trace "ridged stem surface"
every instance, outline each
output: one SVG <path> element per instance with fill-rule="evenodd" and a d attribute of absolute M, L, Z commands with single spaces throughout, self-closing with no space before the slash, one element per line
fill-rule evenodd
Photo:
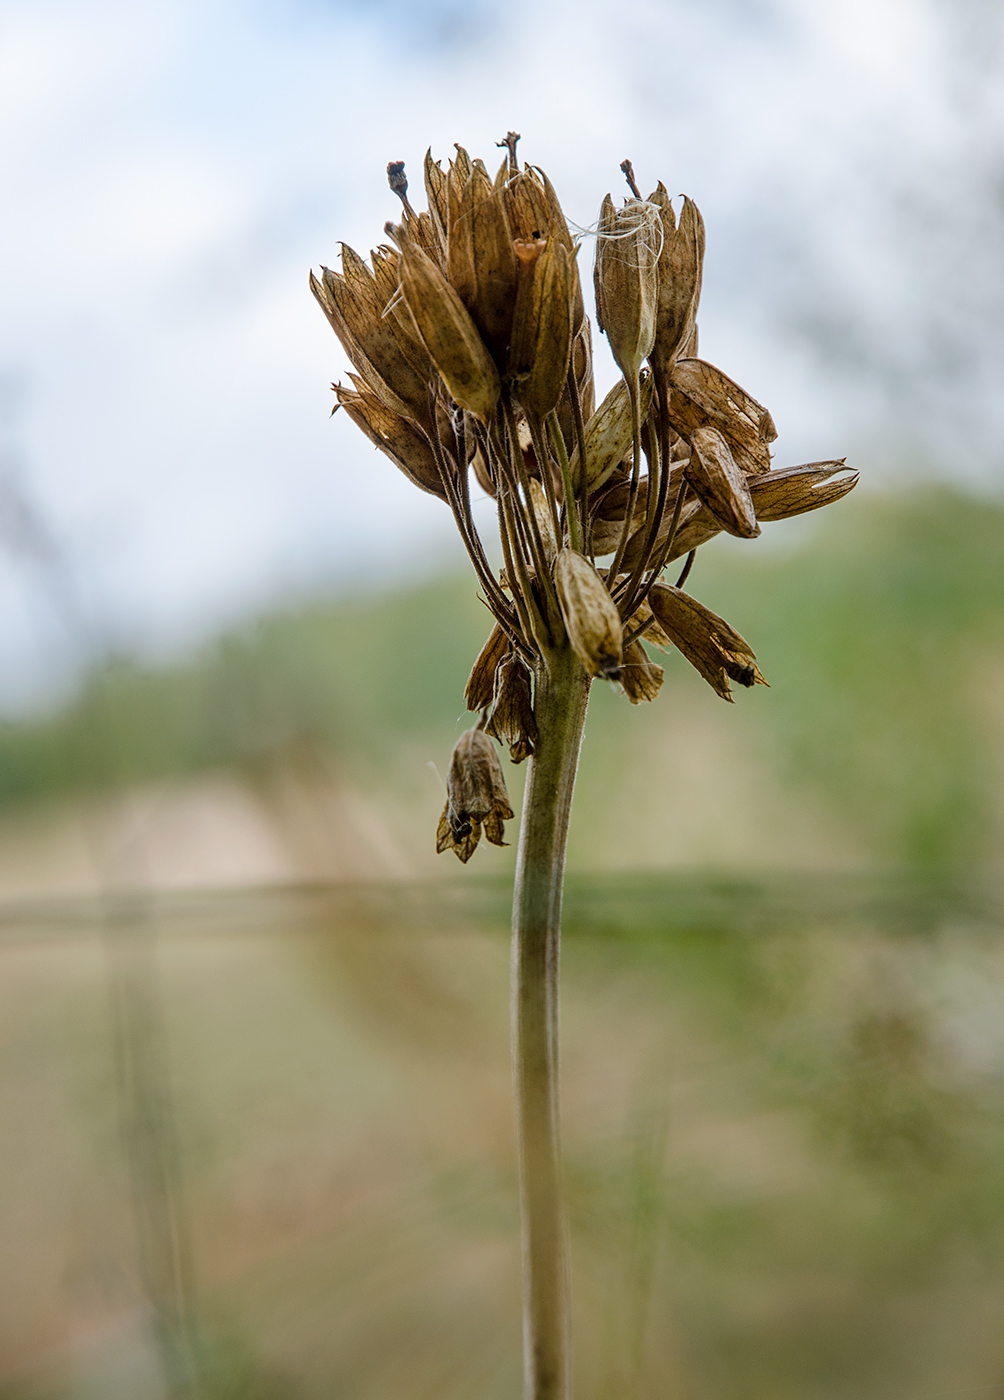
<path fill-rule="evenodd" d="M 524 1340 L 524 1400 L 569 1400 L 571 1393 L 567 1232 L 563 1199 L 559 1113 L 558 993 L 561 901 L 568 823 L 589 691 L 589 678 L 569 645 L 547 652 L 537 671 L 535 706 L 538 740 L 527 770 L 513 906 L 512 969 L 512 1042 L 521 1210 Z"/>

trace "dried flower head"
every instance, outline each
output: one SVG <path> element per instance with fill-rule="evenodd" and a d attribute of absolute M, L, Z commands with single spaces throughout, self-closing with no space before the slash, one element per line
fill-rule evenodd
<path fill-rule="evenodd" d="M 456 746 L 437 847 L 469 860 L 482 833 L 499 844 L 511 812 L 490 732 L 506 743 L 518 763 L 539 744 L 533 697 L 554 653 L 571 646 L 588 676 L 619 681 L 632 703 L 655 698 L 663 678 L 641 641 L 679 649 L 723 698 L 731 699 L 731 686 L 762 683 L 751 647 L 726 623 L 681 589 L 698 548 L 722 531 L 750 540 L 762 525 L 840 500 L 858 481 L 840 460 L 773 471 L 770 446 L 778 436 L 769 411 L 714 364 L 698 356 L 697 315 L 703 275 L 704 224 L 696 204 L 685 195 L 677 211 L 662 182 L 644 199 L 629 161 L 622 164 L 631 195 L 619 209 L 609 195 L 602 202 L 595 240 L 596 315 L 623 376 L 594 409 L 591 331 L 579 274 L 579 246 L 547 174 L 518 160 L 516 133 L 508 133 L 505 159 L 495 176 L 460 145 L 446 169 L 427 152 L 423 170 L 428 209 L 413 209 L 403 161 L 388 164 L 387 179 L 401 206 L 401 223 L 385 225 L 393 244 L 374 248 L 368 263 L 343 244 L 340 270 L 311 275 L 310 286 L 353 366 L 347 383 L 336 384 L 337 405 L 413 483 L 443 500 L 453 512 L 495 625 L 467 681 L 466 703 L 483 718 Z M 471 476 L 496 505 L 504 570 L 494 573 L 471 508 Z M 667 565 L 686 555 L 687 563 L 676 588 L 662 581 Z"/>

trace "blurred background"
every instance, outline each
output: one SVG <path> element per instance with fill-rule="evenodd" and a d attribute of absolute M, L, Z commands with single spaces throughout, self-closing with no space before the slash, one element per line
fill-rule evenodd
<path fill-rule="evenodd" d="M 565 1085 L 580 1397 L 1004 1397 L 1004 948 L 1004 11 L 991 0 L 547 0 L 283 0 L 0 0 L 0 1119 L 0 1397 L 4 1400 L 511 1397 L 519 1388 L 518 1248 L 507 1050 L 507 894 L 513 851 L 480 850 L 468 868 L 432 852 L 450 749 L 464 727 L 463 682 L 490 626 L 445 506 L 413 489 L 330 404 L 345 358 L 307 289 L 307 268 L 336 263 L 341 239 L 365 253 L 397 210 L 383 170 L 403 158 L 418 189 L 425 147 L 447 159 L 456 140 L 491 164 L 507 129 L 554 180 L 571 221 L 587 229 L 628 155 L 646 192 L 659 181 L 696 199 L 708 225 L 700 350 L 771 409 L 777 466 L 847 455 L 863 482 L 832 510 L 703 547 L 689 587 L 751 640 L 769 684 L 725 707 L 676 654 L 653 706 L 595 689 L 571 833 L 564 991 Z M 599 393 L 615 379 L 601 348 Z M 517 810 L 523 770 L 506 768 Z"/>

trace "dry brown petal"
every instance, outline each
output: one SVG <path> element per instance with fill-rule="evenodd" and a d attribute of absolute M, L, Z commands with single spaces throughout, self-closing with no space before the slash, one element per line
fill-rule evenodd
<path fill-rule="evenodd" d="M 701 289 L 705 236 L 703 220 L 696 206 L 686 195 L 678 224 L 675 218 L 668 193 L 660 180 L 656 191 L 650 196 L 650 201 L 658 207 L 662 221 L 663 241 L 659 261 L 659 285 L 655 340 L 649 360 L 658 374 L 667 374 L 692 335 L 696 335 L 696 316 Z"/>
<path fill-rule="evenodd" d="M 598 324 L 607 337 L 615 360 L 627 380 L 633 382 L 652 349 L 655 336 L 658 295 L 658 263 L 662 234 L 660 212 L 649 202 L 631 199 L 618 211 L 608 194 L 603 201 L 599 218 L 594 276 Z"/>
<path fill-rule="evenodd" d="M 760 534 L 746 478 L 736 465 L 726 439 L 716 427 L 708 426 L 694 429 L 690 436 L 693 453 L 685 472 L 688 482 L 701 500 L 706 504 L 720 526 L 729 533 L 740 538 L 754 538 Z"/>
<path fill-rule="evenodd" d="M 621 378 L 585 424 L 585 436 L 588 491 L 593 493 L 608 480 L 631 450 L 632 440 L 632 428 L 630 400 L 626 382 Z M 641 416 L 644 424 L 652 404 L 652 378 L 646 374 L 641 381 Z M 571 475 L 574 483 L 579 479 L 579 456 L 577 446 L 571 456 Z"/>
<path fill-rule="evenodd" d="M 593 565 L 580 554 L 566 548 L 560 551 L 556 559 L 555 577 L 560 607 L 569 639 L 588 674 L 619 680 L 622 655 L 622 625 L 617 609 Z"/>
<path fill-rule="evenodd" d="M 495 692 L 495 678 L 497 669 L 511 646 L 509 640 L 501 625 L 495 624 L 474 664 L 465 688 L 465 700 L 468 710 L 477 712 L 485 710 L 492 704 Z"/>
<path fill-rule="evenodd" d="M 662 685 L 664 674 L 663 668 L 650 660 L 640 641 L 633 641 L 624 650 L 621 682 L 624 690 L 632 704 L 654 700 Z"/>
<path fill-rule="evenodd" d="M 837 461 L 817 462 L 771 472 L 750 481 L 750 488 L 757 519 L 765 521 L 776 521 L 817 509 L 840 499 L 851 491 L 858 482 L 858 471 L 846 467 L 845 458 Z"/>
<path fill-rule="evenodd" d="M 530 670 L 516 653 L 509 653 L 496 670 L 494 706 L 486 732 L 509 746 L 512 760 L 516 765 L 532 754 L 537 738 L 537 730 L 532 703 Z"/>
<path fill-rule="evenodd" d="M 655 615 L 676 646 L 720 696 L 732 703 L 730 680 L 747 687 L 757 684 L 767 684 L 755 663 L 755 655 L 747 642 L 726 622 L 680 589 L 664 584 L 655 584 L 649 592 L 649 601 Z"/>
<path fill-rule="evenodd" d="M 485 422 L 489 420 L 500 395 L 501 387 L 497 370 L 470 316 L 456 292 L 436 265 L 419 247 L 405 237 L 400 237 L 402 290 L 421 337 L 450 394 L 464 408 Z"/>

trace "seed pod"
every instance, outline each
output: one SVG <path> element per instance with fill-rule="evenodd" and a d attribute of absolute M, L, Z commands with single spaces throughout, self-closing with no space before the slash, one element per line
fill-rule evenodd
<path fill-rule="evenodd" d="M 628 645 L 624 651 L 621 681 L 624 690 L 632 704 L 655 700 L 663 681 L 664 672 L 662 667 L 650 661 L 640 641 L 635 641 Z"/>
<path fill-rule="evenodd" d="M 428 387 L 410 363 L 397 342 L 392 326 L 382 318 L 375 285 L 370 288 L 356 278 L 351 288 L 345 277 L 325 268 L 320 282 L 310 273 L 310 287 L 355 368 L 365 379 L 371 390 L 394 412 L 414 419 L 424 427 L 429 427 Z M 351 267 L 354 256 L 349 249 Z"/>
<path fill-rule="evenodd" d="M 659 281 L 656 332 L 650 362 L 658 375 L 668 374 L 696 327 L 696 315 L 700 296 L 705 238 L 704 223 L 697 206 L 685 195 L 678 225 L 666 190 L 661 180 L 649 201 L 658 207 L 662 223 L 663 238 L 658 267 Z"/>
<path fill-rule="evenodd" d="M 529 265 L 520 277 L 507 366 L 507 377 L 524 411 L 541 421 L 556 406 L 565 387 L 572 340 L 571 299 L 571 278 L 568 253 L 555 239 L 550 239 Z M 517 254 L 526 245 L 517 244 Z M 529 247 L 538 249 L 539 240 Z"/>
<path fill-rule="evenodd" d="M 530 672 L 524 661 L 514 653 L 510 653 L 501 663 L 496 671 L 494 704 L 490 720 L 485 731 L 501 742 L 509 745 L 512 763 L 518 764 L 533 753 L 537 737 L 537 728 L 532 705 Z"/>
<path fill-rule="evenodd" d="M 594 275 L 598 325 L 607 336 L 615 360 L 627 380 L 635 382 L 642 364 L 651 352 L 655 336 L 658 295 L 658 261 L 662 235 L 659 211 L 646 201 L 629 200 L 621 211 L 616 210 L 608 193 L 603 202 L 599 221 Z"/>
<path fill-rule="evenodd" d="M 378 300 L 378 305 L 382 305 L 381 317 L 389 323 L 399 348 L 426 386 L 437 378 L 438 373 L 419 334 L 413 318 L 400 290 L 400 258 L 396 249 L 383 245 L 371 251 L 371 260 Z"/>
<path fill-rule="evenodd" d="M 502 196 L 494 188 L 482 166 L 477 163 L 457 201 L 451 203 L 447 251 L 447 276 L 469 312 L 497 365 L 503 365 L 511 331 L 516 294 L 517 270 L 513 241 Z"/>
<path fill-rule="evenodd" d="M 586 423 L 585 430 L 587 486 L 590 493 L 594 492 L 612 475 L 631 449 L 632 431 L 630 400 L 626 382 L 620 379 Z M 641 381 L 641 415 L 643 424 L 651 408 L 652 396 L 652 378 L 646 374 Z M 572 482 L 579 482 L 579 454 L 576 446 L 570 461 Z"/>
<path fill-rule="evenodd" d="M 448 499 L 428 437 L 412 420 L 396 414 L 367 389 L 363 381 L 351 376 L 354 381 L 353 389 L 338 383 L 333 386 L 340 406 L 344 408 L 351 419 L 378 448 L 419 488 L 444 500 Z"/>
<path fill-rule="evenodd" d="M 726 622 L 680 589 L 657 583 L 649 592 L 649 602 L 656 617 L 677 647 L 722 698 L 732 703 L 730 679 L 748 688 L 756 684 L 767 684 L 755 663 L 755 655 L 747 642 Z"/>
<path fill-rule="evenodd" d="M 625 516 L 630 495 L 630 480 L 623 480 L 605 493 L 601 499 L 592 522 L 591 539 L 592 552 L 598 557 L 612 552 L 616 549 L 622 535 Z M 640 527 L 645 518 L 649 485 L 648 477 L 639 480 L 632 518 L 631 532 Z"/>
<path fill-rule="evenodd" d="M 460 298 L 440 270 L 423 251 L 405 237 L 400 237 L 402 293 L 421 337 L 435 365 L 456 402 L 487 423 L 498 401 L 501 387 L 497 370 Z"/>
<path fill-rule="evenodd" d="M 669 419 L 675 430 L 688 439 L 695 428 L 706 426 L 716 426 L 726 439 L 737 465 L 748 476 L 771 470 L 768 443 L 776 439 L 776 430 L 768 411 L 720 370 L 706 361 L 695 359 L 678 359 L 670 376 Z"/>
<path fill-rule="evenodd" d="M 496 623 L 474 664 L 465 689 L 465 700 L 469 711 L 483 711 L 491 705 L 495 694 L 495 676 L 498 667 L 510 648 L 509 639 L 500 625 Z"/>
<path fill-rule="evenodd" d="M 708 426 L 694 429 L 691 435 L 693 454 L 685 471 L 687 480 L 718 522 L 728 533 L 741 538 L 754 538 L 760 533 L 746 479 L 735 464 L 727 442 L 716 427 Z"/>
<path fill-rule="evenodd" d="M 620 616 L 603 582 L 590 562 L 581 555 L 564 547 L 557 556 L 555 578 L 559 602 L 567 633 L 572 646 L 590 677 L 602 676 L 612 680 L 620 680 L 623 635 Z"/>
<path fill-rule="evenodd" d="M 768 473 L 750 480 L 750 490 L 757 519 L 765 521 L 776 521 L 817 509 L 838 500 L 850 492 L 858 482 L 858 472 L 846 467 L 845 458 L 838 461 L 816 462 Z"/>
<path fill-rule="evenodd" d="M 469 860 L 479 840 L 482 828 L 487 839 L 495 845 L 505 845 L 503 823 L 514 816 L 507 794 L 504 777 L 494 744 L 482 730 L 472 729 L 461 735 L 452 753 L 447 783 L 447 803 L 437 831 L 437 853 L 452 848 L 464 864 Z"/>

